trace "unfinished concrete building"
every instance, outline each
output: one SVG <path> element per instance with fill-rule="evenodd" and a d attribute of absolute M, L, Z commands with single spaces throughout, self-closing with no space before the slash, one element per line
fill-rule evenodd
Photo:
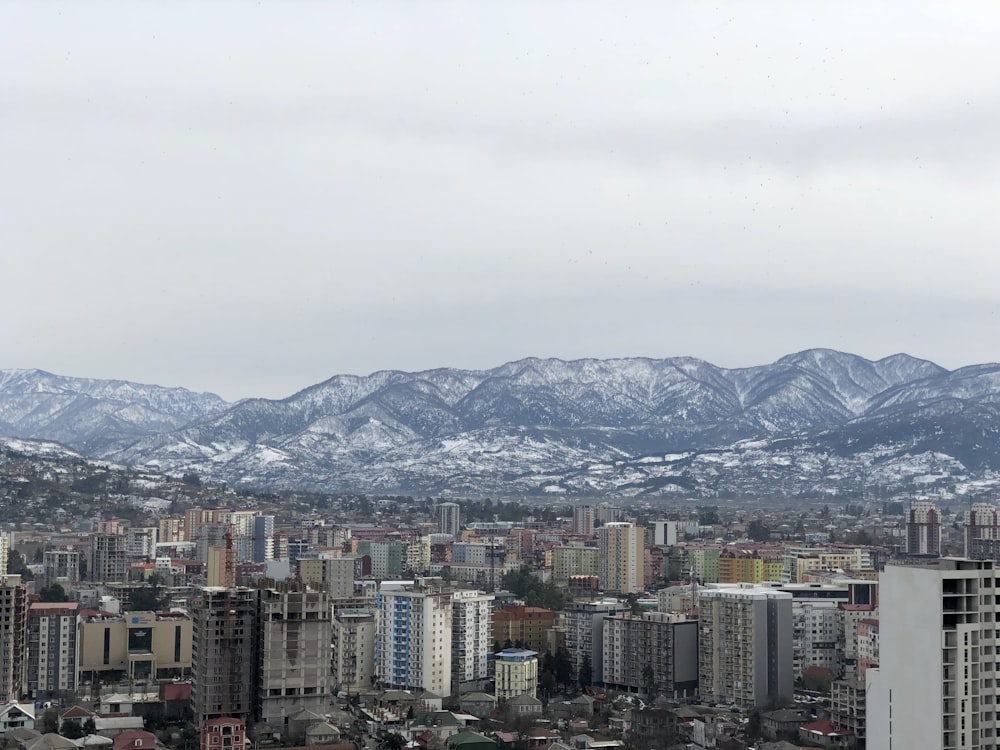
<path fill-rule="evenodd" d="M 331 645 L 331 610 L 326 592 L 306 591 L 281 592 L 271 589 L 260 591 L 260 665 L 257 695 L 258 717 L 271 731 L 286 736 L 291 716 L 305 710 L 322 715 L 329 706 L 330 651 Z"/>

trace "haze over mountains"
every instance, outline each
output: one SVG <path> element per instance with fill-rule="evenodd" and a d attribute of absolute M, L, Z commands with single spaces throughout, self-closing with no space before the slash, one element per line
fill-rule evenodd
<path fill-rule="evenodd" d="M 875 362 L 851 354 L 819 349 L 796 353 L 759 367 L 726 369 L 693 358 L 589 360 L 524 359 L 479 372 L 445 368 L 415 373 L 384 371 L 365 376 L 339 375 L 281 400 L 250 399 L 230 405 L 217 396 L 173 388 L 62 377 L 38 371 L 0 371 L 0 435 L 59 441 L 90 457 L 178 472 L 193 471 L 216 480 L 271 488 L 493 494 L 681 493 L 720 497 L 736 495 L 825 497 L 834 494 L 979 493 L 1000 483 L 1000 364 L 975 365 L 952 371 L 902 353 Z"/>

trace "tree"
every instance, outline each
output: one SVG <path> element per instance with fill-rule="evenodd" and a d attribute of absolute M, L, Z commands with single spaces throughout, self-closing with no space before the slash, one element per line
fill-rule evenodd
<path fill-rule="evenodd" d="M 751 742 L 755 741 L 761 737 L 761 720 L 760 711 L 755 709 L 749 714 L 746 730 L 746 739 Z"/>
<path fill-rule="evenodd" d="M 73 740 L 78 739 L 84 736 L 84 732 L 80 724 L 74 721 L 68 720 L 64 720 L 59 730 L 59 734 L 68 739 Z"/>
<path fill-rule="evenodd" d="M 156 612 L 165 609 L 169 603 L 169 596 L 162 586 L 157 583 L 143 587 L 133 589 L 130 598 L 131 609 L 135 611 L 147 611 Z M 150 577 L 152 581 L 156 574 Z"/>
<path fill-rule="evenodd" d="M 85 735 L 89 735 L 96 734 L 96 725 L 95 721 L 93 717 L 87 717 L 83 724 L 83 730 Z"/>
<path fill-rule="evenodd" d="M 201 487 L 202 483 L 199 476 L 195 473 L 191 472 L 183 474 L 182 479 L 182 483 L 189 486 L 196 487 Z"/>
<path fill-rule="evenodd" d="M 770 530 L 760 519 L 756 519 L 751 520 L 747 527 L 747 535 L 751 540 L 760 542 L 770 539 Z"/>
<path fill-rule="evenodd" d="M 23 556 L 18 550 L 14 549 L 9 552 L 8 556 L 7 573 L 13 575 L 20 575 L 24 581 L 29 581 L 34 580 L 34 576 L 26 564 Z"/>
<path fill-rule="evenodd" d="M 39 592 L 39 597 L 41 602 L 65 602 L 70 600 L 62 586 L 58 583 L 54 583 L 49 586 L 43 587 Z"/>
<path fill-rule="evenodd" d="M 407 740 L 400 734 L 391 732 L 384 735 L 381 740 L 381 745 L 384 750 L 402 750 Z"/>
<path fill-rule="evenodd" d="M 560 588 L 550 581 L 544 582 L 536 576 L 526 567 L 522 567 L 517 570 L 510 571 L 502 575 L 501 582 L 503 587 L 515 594 L 518 599 L 522 599 L 527 606 L 531 606 L 554 610 L 562 610 L 568 602 L 568 597 Z"/>
<path fill-rule="evenodd" d="M 58 722 L 58 712 L 52 709 L 47 709 L 41 716 L 39 724 L 41 730 L 43 734 L 57 732 L 59 727 Z"/>
<path fill-rule="evenodd" d="M 553 671 L 557 684 L 564 686 L 570 685 L 572 681 L 573 665 L 568 651 L 564 646 L 557 649 L 553 659 Z"/>
<path fill-rule="evenodd" d="M 579 684 L 581 689 L 585 689 L 591 685 L 593 681 L 592 667 L 589 654 L 585 654 L 579 672 L 578 678 Z"/>
<path fill-rule="evenodd" d="M 717 507 L 713 506 L 703 506 L 698 508 L 699 525 L 704 526 L 711 526 L 718 525 L 721 523 Z"/>
<path fill-rule="evenodd" d="M 644 688 L 647 695 L 651 700 L 656 695 L 656 683 L 654 670 L 650 664 L 646 664 L 643 668 L 642 673 L 642 679 Z"/>

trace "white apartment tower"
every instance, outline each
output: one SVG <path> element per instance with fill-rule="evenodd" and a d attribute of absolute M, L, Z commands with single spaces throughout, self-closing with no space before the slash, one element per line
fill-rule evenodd
<path fill-rule="evenodd" d="M 906 553 L 913 555 L 940 555 L 941 549 L 941 522 L 939 510 L 929 501 L 917 501 L 912 503 L 906 514 Z"/>
<path fill-rule="evenodd" d="M 880 579 L 880 644 L 879 667 L 867 670 L 867 747 L 876 748 L 934 747 L 943 750 L 993 750 L 1000 747 L 998 689 L 1000 658 L 998 654 L 998 572 L 993 561 L 978 561 L 961 558 L 943 558 L 924 565 L 887 565 Z"/>
<path fill-rule="evenodd" d="M 461 684 L 485 682 L 489 676 L 489 656 L 492 643 L 492 610 L 494 595 L 474 590 L 460 590 L 453 593 L 452 652 L 452 679 Z"/>
<path fill-rule="evenodd" d="M 699 690 L 703 698 L 747 708 L 783 703 L 792 700 L 794 683 L 793 654 L 792 595 L 772 588 L 747 584 L 737 584 L 702 590 L 699 594 Z"/>
<path fill-rule="evenodd" d="M 597 532 L 599 557 L 598 564 L 598 573 L 602 589 L 609 592 L 624 593 L 634 593 L 642 591 L 644 587 L 644 531 L 642 527 L 629 522 L 610 522 L 599 528 Z"/>
<path fill-rule="evenodd" d="M 453 589 L 441 578 L 422 578 L 415 581 L 382 582 L 376 597 L 376 635 L 375 662 L 376 680 L 385 686 L 403 689 L 427 690 L 443 697 L 451 694 L 451 670 L 453 603 Z"/>

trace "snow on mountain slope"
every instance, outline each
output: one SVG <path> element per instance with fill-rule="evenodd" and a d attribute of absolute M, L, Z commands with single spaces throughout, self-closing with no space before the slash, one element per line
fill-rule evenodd
<path fill-rule="evenodd" d="M 64 377 L 38 370 L 0 370 L 0 434 L 20 437 L 55 440 L 88 452 L 98 452 L 149 434 L 176 429 L 196 419 L 221 412 L 228 404 L 218 396 L 208 393 L 195 393 L 182 388 L 167 388 L 124 381 Z"/>
<path fill-rule="evenodd" d="M 682 489 L 749 486 L 756 470 L 761 491 L 804 492 L 874 474 L 863 462 L 879 461 L 902 467 L 911 455 L 946 457 L 949 473 L 1000 471 L 1000 365 L 979 365 L 950 372 L 930 362 L 900 354 L 875 361 L 825 348 L 789 355 L 770 365 L 729 370 L 695 358 L 582 360 L 528 358 L 483 371 L 442 368 L 422 372 L 380 371 L 367 376 L 339 375 L 280 400 L 251 399 L 223 409 L 215 402 L 182 425 L 142 398 L 144 386 L 93 386 L 94 393 L 132 393 L 134 401 L 125 403 L 71 391 L 65 404 L 57 382 L 36 380 L 0 411 L 0 423 L 29 425 L 42 438 L 46 428 L 63 435 L 86 419 L 91 430 L 65 442 L 94 456 L 173 471 L 191 471 L 231 482 L 265 486 L 393 490 L 524 492 L 674 492 Z M 0 400 L 8 397 L 3 384 L 24 379 L 25 375 L 0 373 Z M 928 477 L 935 459 L 912 459 Z M 660 457 L 683 454 L 685 467 Z"/>

